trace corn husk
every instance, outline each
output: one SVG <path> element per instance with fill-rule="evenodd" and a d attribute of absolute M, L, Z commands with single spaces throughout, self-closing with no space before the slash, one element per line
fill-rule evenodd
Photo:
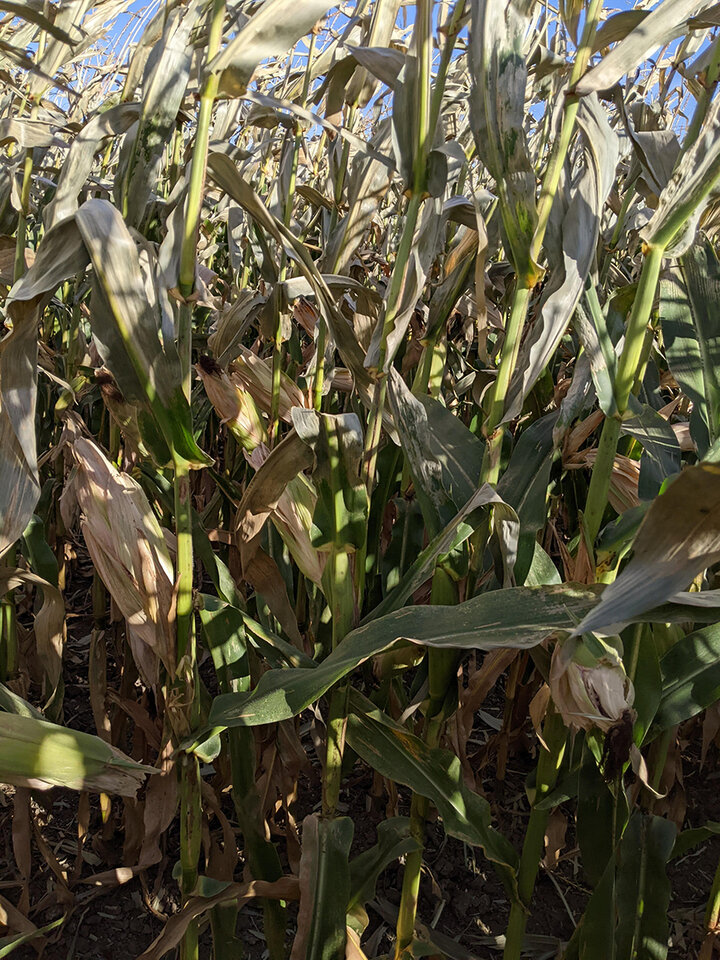
<path fill-rule="evenodd" d="M 317 497 L 316 491 L 311 481 L 301 473 L 289 481 L 275 508 L 270 514 L 270 518 L 300 570 L 310 580 L 320 586 L 327 557 L 327 553 L 321 553 L 312 545 L 310 533 Z M 261 445 L 250 454 L 246 454 L 246 458 L 256 471 L 264 463 L 269 453 L 265 446 Z"/>
<path fill-rule="evenodd" d="M 70 729 L 30 716 L 2 713 L 0 720 L 0 782 L 21 787 L 46 790 L 56 786 L 134 797 L 147 774 L 157 772 L 153 768 L 134 762 L 120 751 L 97 737 L 83 732 Z"/>
<path fill-rule="evenodd" d="M 242 384 L 251 395 L 260 409 L 269 414 L 271 410 L 272 390 L 272 368 L 270 364 L 257 356 L 248 349 L 240 346 L 240 355 L 228 366 L 228 374 L 233 380 Z M 297 385 L 285 374 L 281 372 L 278 415 L 280 419 L 288 423 L 292 422 L 290 410 L 295 406 L 310 407 L 309 401 Z"/>
<path fill-rule="evenodd" d="M 552 658 L 550 674 L 550 688 L 553 699 L 567 726 L 588 731 L 596 729 L 606 732 L 631 708 L 634 701 L 634 688 L 625 671 L 621 657 L 614 648 L 600 640 L 595 641 L 602 649 L 602 656 L 595 656 L 583 641 L 570 640 L 556 645 Z"/>
<path fill-rule="evenodd" d="M 100 576 L 127 622 L 129 639 L 133 654 L 144 681 L 150 685 L 157 684 L 159 659 L 172 676 L 175 666 L 175 647 L 173 567 L 163 531 L 141 487 L 133 478 L 118 471 L 108 460 L 97 445 L 80 437 L 74 442 L 73 451 L 77 466 L 72 488 L 82 513 L 81 527 L 90 556 Z"/>
<path fill-rule="evenodd" d="M 102 367 L 95 370 L 95 378 L 100 387 L 102 398 L 111 416 L 121 430 L 126 442 L 135 451 L 143 457 L 150 456 L 144 444 L 138 423 L 137 408 L 128 402 L 118 387 L 114 378 L 107 368 Z"/>
<path fill-rule="evenodd" d="M 206 393 L 222 422 L 226 424 L 241 445 L 248 451 L 252 451 L 267 438 L 261 415 L 251 395 L 238 376 L 225 372 L 220 365 L 210 357 L 202 357 L 196 369 L 203 382 Z"/>

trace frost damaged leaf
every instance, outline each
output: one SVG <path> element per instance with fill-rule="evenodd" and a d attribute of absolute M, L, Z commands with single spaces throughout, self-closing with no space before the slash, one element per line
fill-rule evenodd
<path fill-rule="evenodd" d="M 313 453 L 296 433 L 292 432 L 265 458 L 247 487 L 238 509 L 235 530 L 239 537 L 241 543 L 249 543 L 259 534 L 268 518 L 276 508 L 289 482 L 314 462 Z"/>
<path fill-rule="evenodd" d="M 530 249 L 537 221 L 535 174 L 530 159 L 524 126 L 527 67 L 523 46 L 533 4 L 528 0 L 472 0 L 470 56 L 472 83 L 470 109 L 474 136 L 478 154 L 495 180 L 508 249 L 516 271 L 520 277 L 534 277 L 539 269 L 531 262 Z"/>
<path fill-rule="evenodd" d="M 651 53 L 685 31 L 685 20 L 712 5 L 715 0 L 664 0 L 649 13 L 605 56 L 599 64 L 584 75 L 575 87 L 575 92 L 580 96 L 608 89 L 643 62 Z M 639 17 L 640 11 L 626 11 L 624 15 L 629 18 L 633 14 Z M 603 42 L 609 43 L 618 37 L 610 33 Z"/>
<path fill-rule="evenodd" d="M 143 91 L 142 107 L 135 136 L 129 143 L 126 137 L 128 154 L 123 172 L 116 180 L 116 194 L 130 224 L 138 225 L 143 217 L 147 202 L 156 186 L 163 153 L 175 127 L 178 113 L 185 97 L 193 55 L 192 33 L 201 11 L 201 4 L 195 0 L 186 5 L 182 4 L 167 12 L 161 40 L 152 47 L 146 64 L 142 87 Z"/>
<path fill-rule="evenodd" d="M 667 255 L 678 257 L 685 253 L 693 243 L 698 223 L 708 201 L 710 193 L 720 178 L 720 100 L 716 99 L 712 104 L 700 133 L 696 140 L 680 160 L 671 179 L 660 195 L 658 206 L 652 217 L 640 233 L 640 237 L 646 244 L 667 247 Z"/>
<path fill-rule="evenodd" d="M 598 606 L 584 618 L 575 631 L 575 636 L 627 621 L 667 601 L 686 587 L 696 575 L 720 559 L 720 466 L 705 463 L 687 467 L 665 492 L 654 501 L 645 517 L 635 540 L 633 557 L 615 582 L 608 586 Z"/>
<path fill-rule="evenodd" d="M 517 365 L 517 373 L 511 384 L 504 422 L 514 419 L 520 414 L 524 400 L 551 360 L 574 312 L 595 259 L 603 209 L 615 182 L 615 174 L 619 156 L 619 142 L 597 98 L 593 97 L 581 103 L 577 118 L 582 133 L 584 166 L 567 188 L 567 205 L 561 228 L 561 250 L 548 250 L 548 260 L 555 266 L 539 307 L 539 315 L 531 334 L 522 345 Z"/>
<path fill-rule="evenodd" d="M 275 239 L 296 262 L 300 271 L 311 285 L 320 312 L 326 321 L 341 357 L 354 376 L 356 386 L 364 403 L 372 403 L 371 378 L 364 366 L 364 353 L 345 317 L 335 306 L 332 295 L 305 246 L 270 212 L 249 183 L 240 176 L 234 163 L 227 155 L 211 151 L 208 157 L 208 171 L 213 180 L 255 220 L 259 227 Z"/>
<path fill-rule="evenodd" d="M 78 205 L 77 199 L 91 172 L 95 155 L 102 142 L 109 136 L 118 136 L 127 131 L 138 118 L 140 110 L 140 103 L 120 103 L 93 117 L 75 136 L 61 170 L 54 196 L 45 209 L 43 219 L 47 230 L 76 212 Z"/>
<path fill-rule="evenodd" d="M 208 66 L 208 70 L 220 77 L 219 94 L 232 98 L 242 96 L 245 92 L 256 68 L 263 60 L 283 54 L 299 39 L 309 32 L 315 24 L 333 5 L 325 0 L 301 0 L 293 4 L 288 4 L 287 0 L 265 0 L 258 10 L 244 25 L 221 52 L 215 56 Z"/>
<path fill-rule="evenodd" d="M 125 398 L 139 407 L 139 419 L 144 441 L 160 466 L 166 466 L 173 452 L 195 466 L 206 466 L 211 461 L 197 446 L 192 434 L 190 406 L 183 392 L 179 357 L 173 341 L 163 342 L 160 338 L 161 320 L 155 306 L 148 301 L 137 248 L 119 211 L 106 199 L 92 199 L 80 206 L 75 218 L 92 261 L 94 277 L 91 317 L 92 328 L 101 353 Z"/>

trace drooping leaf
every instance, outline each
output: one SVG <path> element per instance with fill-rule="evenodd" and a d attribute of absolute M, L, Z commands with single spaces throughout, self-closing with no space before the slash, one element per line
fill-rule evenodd
<path fill-rule="evenodd" d="M 210 710 L 208 729 L 274 723 L 298 714 L 321 696 L 334 684 L 368 659 L 389 648 L 398 640 L 441 649 L 493 649 L 497 647 L 531 648 L 560 631 L 570 633 L 596 604 L 604 589 L 603 585 L 558 584 L 540 587 L 519 587 L 487 592 L 457 605 L 410 606 L 371 621 L 349 633 L 327 658 L 312 669 L 268 670 L 251 693 L 216 697 Z M 696 609 L 682 603 L 694 594 L 679 594 L 671 604 L 643 613 L 643 618 L 662 621 L 687 620 Z M 716 597 L 706 615 L 715 617 L 720 600 Z"/>
<path fill-rule="evenodd" d="M 296 262 L 313 289 L 320 311 L 326 322 L 343 360 L 354 376 L 364 402 L 371 402 L 370 377 L 364 366 L 364 353 L 352 330 L 335 306 L 330 291 L 304 245 L 278 220 L 270 212 L 247 181 L 240 176 L 235 165 L 229 157 L 217 152 L 210 152 L 208 159 L 208 172 L 217 184 L 251 216 L 263 230 L 276 240 Z"/>
<path fill-rule="evenodd" d="M 619 154 L 619 142 L 597 98 L 593 97 L 582 102 L 577 118 L 582 134 L 584 164 L 566 184 L 563 194 L 555 200 L 556 208 L 562 202 L 565 213 L 557 230 L 548 229 L 545 244 L 549 263 L 553 269 L 539 307 L 539 315 L 530 335 L 523 343 L 517 365 L 517 372 L 510 386 L 504 421 L 512 420 L 520 414 L 524 400 L 552 358 L 572 316 L 595 258 L 604 206 L 614 184 Z"/>
<path fill-rule="evenodd" d="M 431 800 L 438 809 L 447 833 L 475 846 L 480 846 L 497 869 L 511 896 L 516 896 L 515 877 L 518 859 L 514 848 L 506 838 L 491 826 L 491 816 L 488 802 L 465 786 L 460 761 L 449 751 L 431 747 L 381 711 L 354 689 L 350 697 L 347 733 L 348 743 L 371 767 L 383 775 L 411 787 L 414 792 Z"/>
<path fill-rule="evenodd" d="M 0 782 L 43 790 L 56 786 L 61 786 L 76 790 L 88 790 L 134 797 L 147 774 L 158 772 L 153 768 L 135 762 L 98 737 L 29 716 L 3 712 L 0 742 Z"/>
<path fill-rule="evenodd" d="M 405 817 L 393 817 L 380 822 L 377 827 L 377 844 L 350 860 L 350 895 L 347 906 L 348 922 L 360 935 L 367 924 L 367 915 L 364 910 L 364 905 L 374 898 L 377 883 L 381 874 L 393 861 L 419 848 L 419 844 L 410 834 L 410 820 Z"/>
<path fill-rule="evenodd" d="M 257 898 L 269 898 L 279 900 L 296 900 L 299 895 L 298 879 L 293 876 L 286 876 L 272 882 L 256 880 L 247 883 L 213 882 L 218 891 L 208 896 L 192 896 L 180 911 L 172 916 L 152 943 L 140 956 L 137 960 L 159 960 L 180 944 L 189 925 L 216 905 L 232 901 L 241 906 Z"/>
<path fill-rule="evenodd" d="M 626 621 L 666 601 L 685 588 L 697 574 L 720 558 L 720 467 L 710 464 L 699 464 L 685 469 L 666 491 L 652 503 L 635 538 L 633 557 L 614 583 L 607 588 L 600 603 L 578 626 L 576 635 Z"/>
<path fill-rule="evenodd" d="M 325 0 L 310 0 L 288 7 L 286 0 L 267 0 L 257 12 L 246 22 L 225 47 L 210 63 L 207 70 L 220 76 L 220 94 L 231 97 L 238 97 L 244 93 L 257 66 L 265 59 L 284 53 L 301 37 L 308 32 L 332 5 Z"/>
<path fill-rule="evenodd" d="M 184 394 L 179 360 L 174 342 L 160 341 L 160 315 L 147 297 L 136 246 L 119 212 L 108 200 L 90 199 L 82 205 L 76 215 L 76 221 L 91 258 L 94 272 L 92 327 L 102 355 L 125 397 L 147 411 L 148 415 L 141 427 L 155 426 L 155 437 L 151 438 L 149 429 L 144 432 L 144 439 L 161 466 L 165 466 L 173 452 L 195 466 L 207 465 L 209 458 L 199 449 L 192 435 L 190 406 Z"/>
<path fill-rule="evenodd" d="M 76 134 L 63 164 L 54 196 L 45 209 L 43 218 L 46 229 L 49 230 L 64 219 L 73 215 L 78 207 L 78 195 L 84 186 L 91 172 L 95 154 L 104 140 L 110 136 L 118 136 L 126 132 L 139 116 L 141 106 L 137 103 L 121 103 L 97 114 Z"/>
<path fill-rule="evenodd" d="M 598 64 L 584 75 L 575 87 L 576 93 L 581 96 L 610 88 L 624 75 L 633 71 L 655 50 L 686 30 L 685 22 L 690 16 L 710 6 L 714 0 L 665 0 L 645 16 L 641 18 L 638 11 L 626 11 L 627 14 L 635 14 L 639 21 Z M 606 26 L 607 35 L 602 42 L 598 33 L 598 42 L 611 43 L 632 22 L 628 15 L 622 23 L 622 30 L 612 34 Z"/>

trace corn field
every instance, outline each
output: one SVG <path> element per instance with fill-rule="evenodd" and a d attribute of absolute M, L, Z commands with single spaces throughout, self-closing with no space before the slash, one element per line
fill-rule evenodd
<path fill-rule="evenodd" d="M 0 957 L 363 960 L 382 958 L 641 960 L 720 957 L 720 326 L 720 5 L 710 0 L 663 0 L 615 9 L 587 0 L 346 0 L 0 0 Z"/>

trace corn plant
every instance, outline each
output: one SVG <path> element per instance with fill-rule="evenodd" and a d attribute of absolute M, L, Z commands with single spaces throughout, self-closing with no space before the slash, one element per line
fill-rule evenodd
<path fill-rule="evenodd" d="M 0 2 L 0 299 L 0 586 L 0 777 L 11 800 L 18 905 L 10 904 L 0 956 L 28 943 L 64 942 L 84 885 L 177 889 L 166 924 L 140 957 L 252 957 L 239 910 L 257 906 L 269 960 L 468 955 L 422 911 L 429 820 L 498 873 L 506 903 L 481 945 L 516 960 L 534 950 L 538 876 L 558 868 L 552 824 L 570 818 L 583 874 L 582 914 L 569 935 L 553 927 L 547 956 L 655 960 L 671 955 L 669 866 L 718 832 L 714 822 L 688 825 L 673 803 L 681 744 L 700 731 L 707 754 L 720 692 L 720 508 L 719 19 L 711 0 L 666 0 L 613 12 L 601 0 L 552 6 L 527 0 L 357 0 L 333 6 L 318 0 L 89 1 Z M 55 789 L 76 791 L 80 838 L 93 829 L 122 850 L 122 869 L 66 870 L 48 855 L 37 808 L 51 809 Z M 484 759 L 501 791 L 510 755 L 526 777 L 522 828 L 509 835 L 470 746 L 490 695 L 503 705 Z M 94 730 L 75 729 L 64 690 L 79 616 L 93 622 L 82 657 Z M 38 927 L 32 861 L 42 857 L 62 883 L 63 916 Z M 386 807 L 374 846 L 364 842 L 350 784 L 372 783 L 370 808 Z M 720 866 L 696 938 L 709 959 L 720 930 Z M 389 912 L 376 890 L 399 866 L 400 894 Z"/>

